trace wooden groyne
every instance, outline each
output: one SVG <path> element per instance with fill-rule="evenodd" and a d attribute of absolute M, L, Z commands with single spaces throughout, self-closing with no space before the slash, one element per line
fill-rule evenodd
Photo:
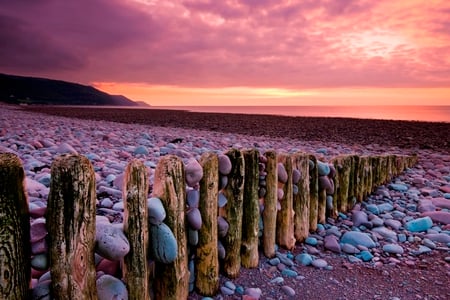
<path fill-rule="evenodd" d="M 363 201 L 376 187 L 387 182 L 417 162 L 417 156 L 387 154 L 366 156 L 348 155 L 335 157 L 326 162 L 319 161 L 314 155 L 306 153 L 287 154 L 270 151 L 259 153 L 256 149 L 244 150 L 231 149 L 223 155 L 212 153 L 203 154 L 198 163 L 203 171 L 201 180 L 192 186 L 187 185 L 185 166 L 180 158 L 170 155 L 161 158 L 156 167 L 152 193 L 149 195 L 148 169 L 138 160 L 131 161 L 127 167 L 123 191 L 124 211 L 123 231 L 129 243 L 129 252 L 122 260 L 121 279 L 127 287 L 129 299 L 186 299 L 193 288 L 201 295 L 210 296 L 218 294 L 220 273 L 231 278 L 239 277 L 241 267 L 249 268 L 258 267 L 259 253 L 274 258 L 277 245 L 291 250 L 329 217 L 336 218 L 339 212 L 346 212 L 357 202 Z M 46 216 L 46 224 L 48 231 L 52 297 L 64 299 L 97 299 L 94 253 L 96 245 L 95 182 L 94 172 L 89 160 L 79 155 L 67 155 L 56 158 L 52 165 L 50 191 Z M 0 240 L 0 299 L 27 299 L 30 295 L 31 266 L 29 213 L 24 185 L 24 173 L 20 160 L 14 154 L 0 153 L 0 213 L 1 217 Z M 163 222 L 176 240 L 176 250 L 173 258 L 164 257 L 159 260 L 155 251 L 150 251 L 153 242 L 161 245 L 160 249 L 166 249 L 164 234 L 160 241 L 154 236 L 150 238 L 149 220 L 147 209 L 150 196 L 160 199 L 167 215 Z M 198 193 L 198 202 L 186 203 L 191 191 Z M 223 163 L 231 165 L 226 172 Z"/>

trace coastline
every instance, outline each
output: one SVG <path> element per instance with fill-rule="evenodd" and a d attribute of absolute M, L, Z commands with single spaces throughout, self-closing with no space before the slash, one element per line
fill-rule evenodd
<path fill-rule="evenodd" d="M 93 107 L 89 108 L 79 107 L 44 106 L 26 106 L 20 108 L 26 111 L 37 112 L 52 115 L 82 119 L 109 121 L 121 123 L 213 131 L 227 133 L 255 136 L 265 136 L 271 138 L 286 138 L 304 141 L 321 141 L 340 144 L 380 145 L 387 148 L 394 147 L 416 151 L 428 149 L 450 153 L 450 141 L 448 137 L 450 130 L 450 123 L 438 122 L 405 121 L 326 117 L 298 117 L 271 115 L 262 115 L 196 112 L 181 110 L 132 109 Z"/>

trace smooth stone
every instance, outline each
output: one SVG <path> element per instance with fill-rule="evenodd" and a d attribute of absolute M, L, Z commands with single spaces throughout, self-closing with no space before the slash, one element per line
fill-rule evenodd
<path fill-rule="evenodd" d="M 226 197 L 223 193 L 219 193 L 218 198 L 218 207 L 220 208 L 224 207 L 227 203 L 228 201 Z"/>
<path fill-rule="evenodd" d="M 402 225 L 402 223 L 400 221 L 392 219 L 387 219 L 384 221 L 384 225 L 390 227 L 395 230 L 399 230 Z"/>
<path fill-rule="evenodd" d="M 58 154 L 78 154 L 78 153 L 70 144 L 66 143 L 61 143 L 56 150 Z"/>
<path fill-rule="evenodd" d="M 115 276 L 120 268 L 120 262 L 118 261 L 113 261 L 103 258 L 102 258 L 100 262 L 96 265 L 96 269 L 97 273 L 102 272 L 105 274 L 109 274 L 110 275 Z"/>
<path fill-rule="evenodd" d="M 278 181 L 282 183 L 287 183 L 288 177 L 288 175 L 284 166 L 282 163 L 278 163 L 277 166 Z"/>
<path fill-rule="evenodd" d="M 202 225 L 202 218 L 199 209 L 194 207 L 195 208 L 190 208 L 186 215 L 186 218 L 189 225 L 193 230 L 200 230 L 200 229 Z"/>
<path fill-rule="evenodd" d="M 48 251 L 48 247 L 47 240 L 48 239 L 44 238 L 40 240 L 32 243 L 31 246 L 31 253 L 34 255 L 45 253 Z"/>
<path fill-rule="evenodd" d="M 292 297 L 296 294 L 294 289 L 286 285 L 285 285 L 281 288 L 283 292 L 283 293 L 287 295 L 288 297 Z"/>
<path fill-rule="evenodd" d="M 431 201 L 435 206 L 441 208 L 450 209 L 450 200 L 443 198 L 435 198 L 431 199 Z"/>
<path fill-rule="evenodd" d="M 317 268 L 322 269 L 328 266 L 328 263 L 323 259 L 315 259 L 314 261 L 313 259 L 312 266 L 313 266 Z"/>
<path fill-rule="evenodd" d="M 421 214 L 421 216 L 425 216 L 429 218 L 431 218 L 432 221 L 439 223 L 445 224 L 450 224 L 450 212 L 444 211 L 431 211 L 429 212 L 425 212 Z"/>
<path fill-rule="evenodd" d="M 281 262 L 279 258 L 277 257 L 270 259 L 269 262 L 270 265 L 275 266 L 279 264 Z"/>
<path fill-rule="evenodd" d="M 229 228 L 229 224 L 226 220 L 226 219 L 221 216 L 218 216 L 218 220 L 217 218 L 218 224 L 218 236 L 221 238 L 225 237 L 227 235 Z"/>
<path fill-rule="evenodd" d="M 275 284 L 279 284 L 284 282 L 284 278 L 282 277 L 276 277 L 270 281 L 270 283 Z"/>
<path fill-rule="evenodd" d="M 296 271 L 286 268 L 284 269 L 283 269 L 281 273 L 283 276 L 290 277 L 294 278 L 298 276 L 298 273 Z"/>
<path fill-rule="evenodd" d="M 297 185 L 293 185 L 292 188 L 294 196 L 295 195 L 297 195 L 299 193 L 299 189 Z"/>
<path fill-rule="evenodd" d="M 225 188 L 228 184 L 228 176 L 225 175 L 221 175 L 219 179 L 219 190 L 221 190 Z"/>
<path fill-rule="evenodd" d="M 46 253 L 42 253 L 42 254 L 35 255 L 31 260 L 31 265 L 34 269 L 42 271 L 43 270 L 47 270 L 49 266 L 49 262 L 48 257 Z"/>
<path fill-rule="evenodd" d="M 167 264 L 172 263 L 176 259 L 178 252 L 178 248 L 177 241 L 173 233 L 169 227 L 164 223 L 160 223 L 162 224 L 156 225 L 150 224 L 150 234 L 151 240 L 150 247 L 151 253 L 156 261 Z"/>
<path fill-rule="evenodd" d="M 218 156 L 219 168 L 219 170 L 220 174 L 224 175 L 228 175 L 230 173 L 232 169 L 232 165 L 231 161 L 227 155 L 222 154 Z"/>
<path fill-rule="evenodd" d="M 292 181 L 295 186 L 300 180 L 301 178 L 301 173 L 298 169 L 294 169 L 292 173 Z"/>
<path fill-rule="evenodd" d="M 288 258 L 286 254 L 284 254 L 277 252 L 276 255 L 276 257 L 280 259 L 281 263 L 282 263 L 287 266 L 290 267 L 292 267 L 294 264 L 292 260 Z"/>
<path fill-rule="evenodd" d="M 345 233 L 344 234 L 341 239 L 341 243 L 347 243 L 356 246 L 361 245 L 368 248 L 372 248 L 376 246 L 375 242 L 374 242 L 368 234 L 360 232 L 354 231 L 349 231 Z"/>
<path fill-rule="evenodd" d="M 436 248 L 436 244 L 434 242 L 427 238 L 424 238 L 422 241 L 423 245 L 431 249 L 435 249 Z"/>
<path fill-rule="evenodd" d="M 307 266 L 311 265 L 313 260 L 312 256 L 309 254 L 305 253 L 301 253 L 295 257 L 295 260 L 302 265 Z"/>
<path fill-rule="evenodd" d="M 429 248 L 425 246 L 421 245 L 420 245 L 418 250 L 411 251 L 412 254 L 415 255 L 419 255 L 432 252 L 432 249 Z"/>
<path fill-rule="evenodd" d="M 359 263 L 363 261 L 359 258 L 354 256 L 348 256 L 348 259 L 350 263 Z"/>
<path fill-rule="evenodd" d="M 371 224 L 372 222 L 373 227 L 380 227 L 384 225 L 384 220 L 379 217 L 375 215 L 370 215 L 373 217 L 370 220 Z"/>
<path fill-rule="evenodd" d="M 320 162 L 322 161 L 317 161 L 318 173 L 319 176 L 328 176 L 330 173 L 330 167 L 328 163 Z"/>
<path fill-rule="evenodd" d="M 51 288 L 51 280 L 45 280 L 47 281 L 42 281 L 37 284 L 33 289 L 31 295 L 31 299 L 34 300 L 48 300 L 52 299 L 50 290 Z"/>
<path fill-rule="evenodd" d="M 450 199 L 450 193 L 444 193 L 443 196 L 445 199 Z"/>
<path fill-rule="evenodd" d="M 203 170 L 201 166 L 195 158 L 190 158 L 185 167 L 185 170 L 186 182 L 188 186 L 193 187 L 199 183 L 203 176 Z"/>
<path fill-rule="evenodd" d="M 284 197 L 284 192 L 282 188 L 278 188 L 277 191 L 277 197 L 278 201 L 282 200 Z"/>
<path fill-rule="evenodd" d="M 130 247 L 129 242 L 124 233 L 122 229 L 112 225 L 105 222 L 96 223 L 96 252 L 103 257 L 113 261 L 117 261 L 123 259 L 125 255 L 129 253 Z"/>
<path fill-rule="evenodd" d="M 186 194 L 186 201 L 189 207 L 194 208 L 199 208 L 200 194 L 199 190 L 193 189 L 195 190 L 188 190 Z"/>
<path fill-rule="evenodd" d="M 388 203 L 378 204 L 379 213 L 383 213 L 392 211 L 394 208 L 392 204 Z"/>
<path fill-rule="evenodd" d="M 365 262 L 371 261 L 373 258 L 374 257 L 369 251 L 365 250 L 363 251 L 361 251 L 357 256 L 363 260 Z"/>
<path fill-rule="evenodd" d="M 31 223 L 30 228 L 30 239 L 31 243 L 33 243 L 41 240 L 47 236 L 48 232 L 46 226 L 46 222 L 45 218 L 38 218 L 40 219 L 36 219 Z"/>
<path fill-rule="evenodd" d="M 220 289 L 222 294 L 226 296 L 229 296 L 234 294 L 235 292 L 235 291 L 225 286 L 222 286 Z"/>
<path fill-rule="evenodd" d="M 404 184 L 396 183 L 392 184 L 389 184 L 388 187 L 389 189 L 401 192 L 406 192 L 408 190 L 408 186 Z"/>
<path fill-rule="evenodd" d="M 305 239 L 305 243 L 312 246 L 316 246 L 318 243 L 317 239 L 313 237 L 308 237 Z"/>
<path fill-rule="evenodd" d="M 158 225 L 162 223 L 166 217 L 166 212 L 161 200 L 160 199 L 155 197 L 150 197 L 152 198 L 147 199 L 148 217 L 149 222 L 154 225 Z"/>
<path fill-rule="evenodd" d="M 401 233 L 400 232 L 397 236 L 398 238 L 398 242 L 402 243 L 405 242 L 406 242 L 407 238 L 405 234 Z"/>
<path fill-rule="evenodd" d="M 223 260 L 224 259 L 226 255 L 226 251 L 221 241 L 219 239 L 218 244 L 218 258 Z"/>
<path fill-rule="evenodd" d="M 337 237 L 334 235 L 329 235 L 324 238 L 324 247 L 329 250 L 336 253 L 340 253 L 341 252 L 341 248 Z"/>
<path fill-rule="evenodd" d="M 381 235 L 383 238 L 387 239 L 391 239 L 395 241 L 397 241 L 397 233 L 385 227 L 375 227 L 377 228 L 373 228 L 372 231 L 377 233 Z"/>
<path fill-rule="evenodd" d="M 358 227 L 362 225 L 370 228 L 371 226 L 370 222 L 369 224 L 368 215 L 363 211 L 353 210 L 352 213 L 352 219 L 354 226 Z M 368 225 L 370 226 L 367 226 Z"/>
<path fill-rule="evenodd" d="M 442 233 L 438 233 L 436 234 L 426 234 L 425 237 L 426 238 L 434 242 L 444 243 L 445 244 L 450 243 L 450 235 L 448 234 Z"/>
<path fill-rule="evenodd" d="M 333 194 L 334 192 L 334 185 L 331 179 L 327 176 L 319 176 L 318 180 L 319 190 L 325 189 L 326 190 L 326 194 Z"/>
<path fill-rule="evenodd" d="M 133 153 L 136 155 L 148 155 L 149 153 L 148 149 L 146 149 L 148 148 L 142 145 L 139 145 L 141 146 L 137 146 L 134 150 Z"/>
<path fill-rule="evenodd" d="M 356 254 L 360 253 L 360 250 L 356 247 L 353 245 L 346 243 L 341 245 L 343 246 L 341 247 L 342 251 L 348 254 Z"/>
<path fill-rule="evenodd" d="M 195 246 L 198 244 L 199 238 L 198 230 L 194 230 L 190 228 L 188 228 L 188 240 L 190 245 Z"/>
<path fill-rule="evenodd" d="M 403 248 L 400 246 L 396 244 L 385 244 L 383 247 L 383 251 L 388 253 L 395 254 L 403 254 L 404 252 Z"/>
<path fill-rule="evenodd" d="M 244 295 L 246 295 L 252 297 L 256 299 L 260 299 L 262 292 L 260 288 L 246 288 L 244 291 Z"/>
<path fill-rule="evenodd" d="M 410 221 L 405 224 L 405 229 L 411 232 L 417 232 L 426 231 L 430 228 L 432 227 L 433 223 L 432 219 L 430 217 L 426 216 L 426 217 L 415 219 Z"/>
<path fill-rule="evenodd" d="M 334 207 L 333 200 L 334 200 L 333 197 L 334 196 L 328 195 L 326 197 L 326 206 L 327 210 L 331 211 L 331 209 L 332 211 Z"/>
<path fill-rule="evenodd" d="M 117 300 L 115 299 L 128 300 L 128 292 L 126 287 L 124 283 L 120 280 L 110 275 L 107 274 L 100 277 L 96 280 L 97 292 L 99 300 Z"/>
<path fill-rule="evenodd" d="M 367 210 L 372 213 L 376 215 L 378 215 L 380 212 L 378 206 L 374 204 L 370 204 L 366 206 L 366 210 Z"/>

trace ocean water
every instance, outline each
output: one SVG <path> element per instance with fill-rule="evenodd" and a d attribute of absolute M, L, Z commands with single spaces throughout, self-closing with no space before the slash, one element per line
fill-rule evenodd
<path fill-rule="evenodd" d="M 448 106 L 152 106 L 151 109 L 179 109 L 197 112 L 241 113 L 246 114 L 262 114 L 292 116 L 319 117 L 337 117 L 352 118 L 373 119 L 396 120 L 418 121 L 439 122 L 446 122 L 450 123 L 450 105 Z"/>

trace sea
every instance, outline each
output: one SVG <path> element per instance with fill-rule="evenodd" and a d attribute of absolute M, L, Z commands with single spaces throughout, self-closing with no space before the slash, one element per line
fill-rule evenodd
<path fill-rule="evenodd" d="M 152 109 L 166 109 L 185 110 L 195 112 L 231 113 L 252 114 L 278 115 L 285 116 L 314 117 L 331 117 L 354 118 L 367 119 L 390 120 L 418 121 L 435 122 L 443 122 L 450 123 L 450 105 L 446 106 L 399 106 L 391 105 L 389 106 L 152 106 L 147 108 Z"/>

